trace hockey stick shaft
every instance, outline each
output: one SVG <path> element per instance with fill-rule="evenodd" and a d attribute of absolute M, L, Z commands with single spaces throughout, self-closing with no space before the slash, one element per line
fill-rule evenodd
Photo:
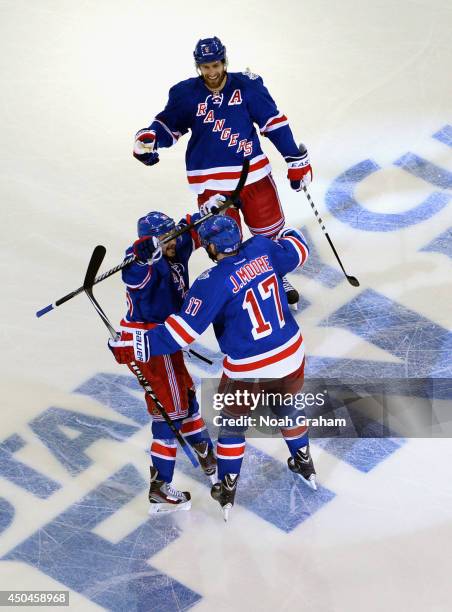
<path fill-rule="evenodd" d="M 356 287 L 361 286 L 357 278 L 353 276 L 348 275 L 345 270 L 341 260 L 331 239 L 326 229 L 323 221 L 319 214 L 311 197 L 305 185 L 302 186 L 303 190 L 310 205 L 320 225 L 322 230 L 325 235 L 330 246 L 339 264 L 341 269 L 348 281 L 351 285 Z"/>
<path fill-rule="evenodd" d="M 213 361 L 208 358 L 204 356 L 198 352 L 192 349 L 189 349 L 188 352 L 200 360 L 210 365 L 213 365 Z"/>
<path fill-rule="evenodd" d="M 113 340 L 117 340 L 119 335 L 96 299 L 93 294 L 93 281 L 105 255 L 106 249 L 102 246 L 97 246 L 94 250 L 88 267 L 83 286 L 83 290 L 89 299 L 108 330 Z M 151 397 L 157 409 L 179 442 L 182 448 L 194 467 L 198 467 L 199 463 L 184 439 L 171 420 L 164 407 L 154 392 L 150 384 L 142 373 L 139 367 L 135 362 L 131 362 L 130 366 L 147 395 Z"/>
<path fill-rule="evenodd" d="M 361 286 L 357 278 L 353 276 L 348 275 L 345 270 L 341 260 L 331 239 L 326 229 L 323 221 L 318 211 L 306 186 L 302 183 L 302 188 L 310 205 L 321 228 L 326 237 L 329 244 L 339 264 L 341 269 L 348 281 L 351 285 L 356 287 Z M 306 154 L 306 147 L 300 143 L 298 148 L 301 154 Z"/>
<path fill-rule="evenodd" d="M 209 218 L 215 214 L 219 214 L 228 208 L 236 204 L 241 190 L 245 184 L 248 175 L 249 167 L 249 159 L 244 159 L 240 177 L 236 187 L 229 198 L 221 205 L 215 213 L 211 212 L 195 222 L 184 226 L 178 230 L 176 230 L 164 239 L 160 244 L 164 244 L 195 228 Z M 82 286 L 36 312 L 38 318 L 60 306 L 85 290 Z M 135 260 L 135 256 L 132 255 L 116 266 L 97 277 L 93 281 L 93 285 L 101 282 L 125 268 Z"/>

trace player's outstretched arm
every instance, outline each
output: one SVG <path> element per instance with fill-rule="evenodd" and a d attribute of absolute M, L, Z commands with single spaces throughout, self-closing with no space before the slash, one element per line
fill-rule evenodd
<path fill-rule="evenodd" d="M 134 157 L 146 165 L 150 166 L 159 162 L 159 156 L 157 149 L 170 147 L 177 142 L 180 136 L 186 133 L 190 125 L 190 118 L 188 112 L 188 107 L 186 98 L 187 94 L 183 85 L 179 84 L 170 89 L 168 102 L 164 110 L 157 115 L 149 127 L 139 130 L 135 136 L 133 153 Z"/>
<path fill-rule="evenodd" d="M 284 275 L 305 264 L 309 255 L 309 248 L 305 238 L 301 231 L 296 228 L 284 228 L 278 235 L 277 239 L 272 242 L 272 261 L 279 274 Z"/>
<path fill-rule="evenodd" d="M 217 315 L 221 310 L 228 296 L 227 292 L 223 290 L 223 287 L 219 287 L 214 272 L 211 276 L 212 270 L 208 270 L 199 276 L 186 296 L 184 303 L 179 313 L 170 315 L 163 323 L 150 330 L 134 330 L 134 348 L 138 361 L 148 361 L 151 356 L 173 353 L 190 344 L 200 336 L 215 319 Z"/>

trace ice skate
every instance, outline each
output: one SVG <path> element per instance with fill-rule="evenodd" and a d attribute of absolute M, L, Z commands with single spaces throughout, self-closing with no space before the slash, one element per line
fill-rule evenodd
<path fill-rule="evenodd" d="M 158 470 L 154 467 L 150 465 L 150 478 L 149 501 L 150 503 L 149 514 L 167 513 L 182 510 L 189 510 L 191 507 L 191 496 L 189 492 L 182 492 L 173 487 L 171 483 L 167 483 L 158 479 Z"/>
<path fill-rule="evenodd" d="M 292 310 L 298 310 L 299 295 L 298 291 L 294 288 L 285 276 L 282 278 L 283 286 L 289 305 Z"/>
<path fill-rule="evenodd" d="M 216 458 L 214 453 L 213 448 L 209 448 L 207 441 L 203 441 L 196 444 L 193 444 L 193 448 L 195 451 L 200 464 L 203 471 L 209 478 L 212 484 L 214 484 L 217 482 L 217 478 L 216 474 L 217 466 Z"/>
<path fill-rule="evenodd" d="M 229 513 L 234 503 L 235 496 L 239 475 L 237 474 L 226 474 L 223 480 L 213 485 L 211 489 L 211 495 L 214 500 L 218 501 L 222 509 L 224 521 L 227 522 L 229 517 Z"/>
<path fill-rule="evenodd" d="M 291 471 L 300 475 L 303 480 L 308 486 L 314 490 L 317 490 L 316 478 L 316 474 L 310 451 L 309 444 L 304 447 L 299 449 L 294 457 L 290 457 L 288 460 L 288 466 Z"/>

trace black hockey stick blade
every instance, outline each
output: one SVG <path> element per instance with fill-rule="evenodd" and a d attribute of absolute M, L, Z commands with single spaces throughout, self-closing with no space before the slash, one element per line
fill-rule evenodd
<path fill-rule="evenodd" d="M 346 277 L 348 281 L 351 285 L 355 287 L 359 287 L 360 285 L 360 284 L 357 278 L 353 276 L 346 275 Z"/>
<path fill-rule="evenodd" d="M 99 245 L 95 247 L 88 266 L 83 285 L 83 290 L 91 302 L 109 331 L 113 339 L 117 339 L 118 333 L 111 324 L 108 318 L 95 298 L 93 294 L 93 286 L 95 283 L 96 276 L 106 254 L 106 247 Z"/>
<path fill-rule="evenodd" d="M 96 276 L 98 272 L 106 254 L 106 248 L 102 245 L 97 245 L 94 249 L 88 266 L 83 284 L 83 290 L 91 289 L 94 285 Z"/>

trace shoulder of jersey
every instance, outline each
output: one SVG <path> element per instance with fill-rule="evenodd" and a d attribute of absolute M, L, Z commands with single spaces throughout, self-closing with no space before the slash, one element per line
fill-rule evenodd
<path fill-rule="evenodd" d="M 252 73 L 248 71 L 239 72 L 229 73 L 235 82 L 239 82 L 241 86 L 252 88 L 258 86 L 262 85 L 263 81 L 259 75 Z"/>
<path fill-rule="evenodd" d="M 221 286 L 229 276 L 230 273 L 229 266 L 216 265 L 203 272 L 196 278 L 196 282 L 200 281 L 199 282 L 199 286 L 203 288 L 208 288 L 209 292 L 221 292 Z"/>
<path fill-rule="evenodd" d="M 251 237 L 242 243 L 242 249 L 245 249 L 249 247 L 266 249 L 270 246 L 271 240 L 264 236 L 256 235 Z"/>

